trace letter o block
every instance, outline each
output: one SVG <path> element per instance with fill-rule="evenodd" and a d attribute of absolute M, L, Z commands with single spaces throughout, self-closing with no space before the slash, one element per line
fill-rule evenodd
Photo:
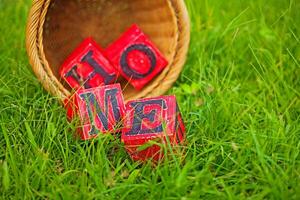
<path fill-rule="evenodd" d="M 176 96 L 162 96 L 164 97 L 153 98 L 149 98 L 135 101 L 131 101 L 126 104 L 126 115 L 124 119 L 121 139 L 125 146 L 128 152 L 134 160 L 146 160 L 150 158 L 157 160 L 161 159 L 164 155 L 161 146 L 156 144 L 143 149 L 143 145 L 144 145 L 151 141 L 161 142 L 166 145 L 167 137 L 172 145 L 177 145 L 182 143 L 185 139 L 185 128 L 176 100 Z"/>
<path fill-rule="evenodd" d="M 86 38 L 75 50 L 64 62 L 60 69 L 60 74 L 63 79 L 75 90 L 82 88 L 87 89 L 103 85 L 107 85 L 115 82 L 117 78 L 116 70 L 115 69 L 110 62 L 104 55 L 104 52 L 97 44 L 92 38 Z"/>
<path fill-rule="evenodd" d="M 117 69 L 120 74 L 127 79 L 129 83 L 133 85 L 135 89 L 140 90 L 167 66 L 168 62 L 163 56 L 161 52 L 158 49 L 138 27 L 137 25 L 134 25 L 122 35 L 119 39 L 109 46 L 106 50 L 106 54 L 107 56 Z"/>

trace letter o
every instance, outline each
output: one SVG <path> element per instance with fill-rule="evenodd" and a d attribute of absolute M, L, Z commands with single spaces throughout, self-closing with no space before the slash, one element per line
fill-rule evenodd
<path fill-rule="evenodd" d="M 154 53 L 147 45 L 141 44 L 134 44 L 127 48 L 122 54 L 120 63 L 123 71 L 128 77 L 132 77 L 134 79 L 140 79 L 144 78 L 153 72 L 157 63 L 157 61 L 156 57 Z M 146 54 L 149 59 L 151 63 L 151 64 L 150 68 L 148 72 L 143 74 L 136 71 L 132 69 L 129 65 L 127 61 L 127 58 L 130 52 L 135 51 L 133 50 L 137 50 L 142 52 Z"/>

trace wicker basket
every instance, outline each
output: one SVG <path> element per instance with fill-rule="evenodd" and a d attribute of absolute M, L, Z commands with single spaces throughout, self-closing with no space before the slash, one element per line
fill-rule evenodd
<path fill-rule="evenodd" d="M 130 25 L 134 23 L 138 24 L 141 28 L 154 42 L 166 57 L 169 62 L 169 66 L 142 90 L 137 91 L 132 87 L 124 82 L 122 85 L 126 101 L 127 100 L 145 97 L 159 96 L 166 92 L 177 79 L 183 67 L 188 50 L 190 37 L 190 25 L 186 7 L 183 0 L 33 0 L 32 7 L 29 16 L 27 27 L 27 37 L 26 42 L 27 50 L 33 70 L 43 85 L 49 92 L 63 100 L 70 96 L 70 89 L 59 76 L 58 71 L 63 61 L 76 47 L 81 42 L 87 37 L 91 36 L 103 47 L 105 47 L 119 37 Z"/>

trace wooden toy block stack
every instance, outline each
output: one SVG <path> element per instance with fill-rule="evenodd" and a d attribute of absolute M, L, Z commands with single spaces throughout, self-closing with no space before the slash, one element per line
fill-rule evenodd
<path fill-rule="evenodd" d="M 83 41 L 64 62 L 60 70 L 60 75 L 73 90 L 74 94 L 65 103 L 68 117 L 71 121 L 75 117 L 79 118 L 81 123 L 78 129 L 78 133 L 83 140 L 88 140 L 96 137 L 100 134 L 117 134 L 121 133 L 121 139 L 124 144 L 127 151 L 134 160 L 146 160 L 150 158 L 155 160 L 159 160 L 164 157 L 162 149 L 159 144 L 154 144 L 140 151 L 139 148 L 151 141 L 157 141 L 162 144 L 169 142 L 172 145 L 179 145 L 183 143 L 185 139 L 185 128 L 181 114 L 175 96 L 162 96 L 153 98 L 140 99 L 129 101 L 126 105 L 123 96 L 121 86 L 117 82 L 120 77 L 124 78 L 135 88 L 137 92 L 144 87 L 168 65 L 167 61 L 159 50 L 155 45 L 142 31 L 137 25 L 133 25 L 118 39 L 105 49 L 101 48 L 92 38 L 88 38 Z"/>

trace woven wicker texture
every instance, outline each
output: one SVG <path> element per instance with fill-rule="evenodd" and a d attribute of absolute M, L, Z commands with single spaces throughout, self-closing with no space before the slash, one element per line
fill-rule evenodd
<path fill-rule="evenodd" d="M 142 29 L 158 47 L 165 56 L 169 62 L 169 66 L 142 90 L 137 91 L 123 80 L 121 82 L 124 94 L 126 100 L 163 95 L 171 86 L 178 77 L 183 67 L 187 55 L 190 37 L 190 26 L 187 11 L 183 0 L 34 0 L 31 9 L 28 20 L 26 37 L 27 50 L 33 70 L 45 88 L 54 95 L 58 97 L 62 100 L 70 96 L 70 89 L 59 76 L 58 71 L 62 63 L 75 48 L 87 37 L 91 36 L 104 48 L 119 37 L 131 24 L 135 23 L 139 25 Z"/>

